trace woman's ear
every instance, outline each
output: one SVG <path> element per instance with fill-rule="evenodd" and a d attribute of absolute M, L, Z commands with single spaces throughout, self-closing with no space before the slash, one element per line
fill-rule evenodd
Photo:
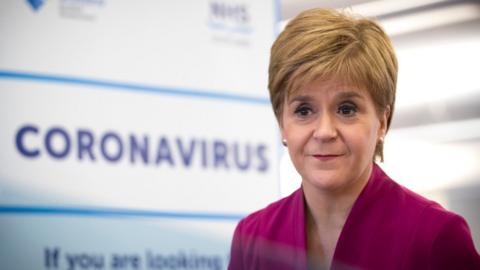
<path fill-rule="evenodd" d="M 391 110 L 389 105 L 387 105 L 383 112 L 380 116 L 380 125 L 379 134 L 379 138 L 383 139 L 386 134 L 388 127 L 388 121 L 390 114 Z"/>
<path fill-rule="evenodd" d="M 287 142 L 284 130 L 281 124 L 282 123 L 279 123 L 279 127 L 281 136 L 281 138 L 280 138 L 283 145 L 286 146 L 287 146 Z"/>

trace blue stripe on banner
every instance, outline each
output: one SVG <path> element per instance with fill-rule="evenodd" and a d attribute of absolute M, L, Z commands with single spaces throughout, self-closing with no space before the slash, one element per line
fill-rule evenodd
<path fill-rule="evenodd" d="M 82 85 L 107 88 L 113 88 L 121 90 L 143 92 L 179 96 L 221 100 L 253 104 L 270 105 L 269 99 L 257 97 L 228 94 L 218 93 L 210 91 L 198 90 L 179 88 L 169 88 L 158 86 L 135 84 L 118 82 L 103 80 L 88 79 L 84 78 L 69 76 L 61 76 L 36 73 L 0 70 L 0 78 L 5 78 L 22 80 L 39 81 L 55 83 Z"/>
<path fill-rule="evenodd" d="M 97 217 L 145 217 L 158 218 L 181 219 L 212 220 L 216 220 L 237 221 L 244 217 L 243 215 L 227 214 L 201 213 L 175 212 L 151 211 L 122 209 L 108 208 L 74 208 L 52 207 L 42 207 L 20 206 L 0 206 L 0 214 L 5 214 L 50 215 L 84 216 Z"/>

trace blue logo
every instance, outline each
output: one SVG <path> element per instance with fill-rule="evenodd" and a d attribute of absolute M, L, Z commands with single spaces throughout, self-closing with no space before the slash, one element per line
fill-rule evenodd
<path fill-rule="evenodd" d="M 38 11 L 41 7 L 44 4 L 45 0 L 27 0 L 27 1 L 33 9 L 34 11 Z"/>
<path fill-rule="evenodd" d="M 219 31 L 226 32 L 231 32 L 243 34 L 250 34 L 253 30 L 251 23 L 251 16 L 250 11 L 248 5 L 240 3 L 236 4 L 228 3 L 221 1 L 213 1 L 209 3 L 210 10 L 208 26 L 212 29 Z"/>

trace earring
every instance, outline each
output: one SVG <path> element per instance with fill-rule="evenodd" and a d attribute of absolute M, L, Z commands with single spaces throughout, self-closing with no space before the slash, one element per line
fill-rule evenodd
<path fill-rule="evenodd" d="M 287 144 L 287 140 L 286 139 L 282 139 L 282 143 L 286 148 Z"/>

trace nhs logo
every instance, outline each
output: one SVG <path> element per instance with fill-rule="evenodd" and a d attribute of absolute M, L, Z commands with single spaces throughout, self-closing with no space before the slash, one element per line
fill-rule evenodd
<path fill-rule="evenodd" d="M 27 0 L 27 2 L 31 7 L 34 11 L 37 11 L 42 7 L 46 0 Z"/>
<path fill-rule="evenodd" d="M 209 15 L 208 26 L 213 30 L 221 31 L 226 32 L 230 32 L 244 34 L 250 34 L 253 30 L 251 23 L 251 16 L 249 8 L 247 4 L 243 3 L 234 3 L 222 1 L 210 1 L 209 4 Z"/>

